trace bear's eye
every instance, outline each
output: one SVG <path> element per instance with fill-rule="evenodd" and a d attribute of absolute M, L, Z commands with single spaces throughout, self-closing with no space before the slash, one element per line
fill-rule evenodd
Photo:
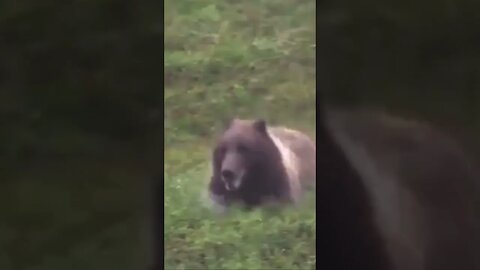
<path fill-rule="evenodd" d="M 237 148 L 238 152 L 243 153 L 249 152 L 248 151 L 249 149 L 244 145 L 241 144 L 237 146 Z"/>

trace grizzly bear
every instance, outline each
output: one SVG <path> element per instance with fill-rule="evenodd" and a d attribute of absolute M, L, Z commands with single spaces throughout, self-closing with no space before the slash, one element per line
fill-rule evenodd
<path fill-rule="evenodd" d="M 213 172 L 209 186 L 210 197 L 216 202 L 224 206 L 238 203 L 250 208 L 260 205 L 268 201 L 281 202 L 279 203 L 297 202 L 306 188 L 314 186 L 316 172 L 315 159 L 315 143 L 306 135 L 298 131 L 281 127 L 269 127 L 264 120 L 251 120 L 233 119 L 218 141 L 213 153 Z"/>

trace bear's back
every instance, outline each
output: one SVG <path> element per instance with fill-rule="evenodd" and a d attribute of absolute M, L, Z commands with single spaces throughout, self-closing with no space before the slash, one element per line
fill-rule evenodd
<path fill-rule="evenodd" d="M 297 164 L 298 176 L 300 183 L 303 188 L 307 188 L 315 186 L 316 170 L 316 149 L 315 144 L 311 138 L 305 134 L 299 131 L 283 127 L 270 127 L 269 131 L 272 135 L 277 137 L 294 155 Z"/>

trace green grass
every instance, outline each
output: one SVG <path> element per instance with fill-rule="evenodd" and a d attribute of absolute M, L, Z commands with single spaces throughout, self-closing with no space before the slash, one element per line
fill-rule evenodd
<path fill-rule="evenodd" d="M 312 129 L 315 122 L 315 52 L 314 48 L 315 36 L 315 1 L 250 1 L 246 2 L 226 1 L 171 1 L 165 2 L 165 141 L 169 145 L 202 137 L 209 137 L 216 126 L 226 118 L 234 116 L 251 117 L 261 117 L 285 124 L 298 124 Z"/>
<path fill-rule="evenodd" d="M 165 269 L 315 269 L 315 216 L 314 199 L 309 197 L 298 208 L 288 208 L 281 211 L 257 210 L 249 213 L 234 209 L 228 216 L 217 217 L 203 205 L 202 196 L 208 179 L 211 142 L 223 122 L 230 117 L 257 118 L 266 118 L 270 123 L 286 125 L 315 134 L 315 1 L 249 1 L 245 2 L 212 0 L 190 1 L 186 0 L 165 2 L 165 232 Z"/>
<path fill-rule="evenodd" d="M 165 269 L 313 269 L 315 265 L 315 206 L 312 194 L 308 194 L 303 203 L 297 207 L 284 209 L 280 211 L 272 209 L 261 209 L 250 212 L 235 209 L 223 216 L 214 215 L 204 204 L 201 192 L 204 187 L 202 180 L 208 171 L 206 167 L 202 165 L 191 168 L 186 172 L 175 176 L 166 174 L 165 179 L 165 265 Z"/>

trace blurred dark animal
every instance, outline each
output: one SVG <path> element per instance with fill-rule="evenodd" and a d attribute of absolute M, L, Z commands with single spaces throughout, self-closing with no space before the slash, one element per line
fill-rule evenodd
<path fill-rule="evenodd" d="M 427 125 L 401 119 L 382 114 L 325 110 L 317 108 L 317 139 L 317 188 L 317 269 L 422 270 L 449 270 L 458 269 L 467 270 L 480 269 L 479 260 L 479 201 L 478 176 L 471 162 L 456 142 Z"/>

